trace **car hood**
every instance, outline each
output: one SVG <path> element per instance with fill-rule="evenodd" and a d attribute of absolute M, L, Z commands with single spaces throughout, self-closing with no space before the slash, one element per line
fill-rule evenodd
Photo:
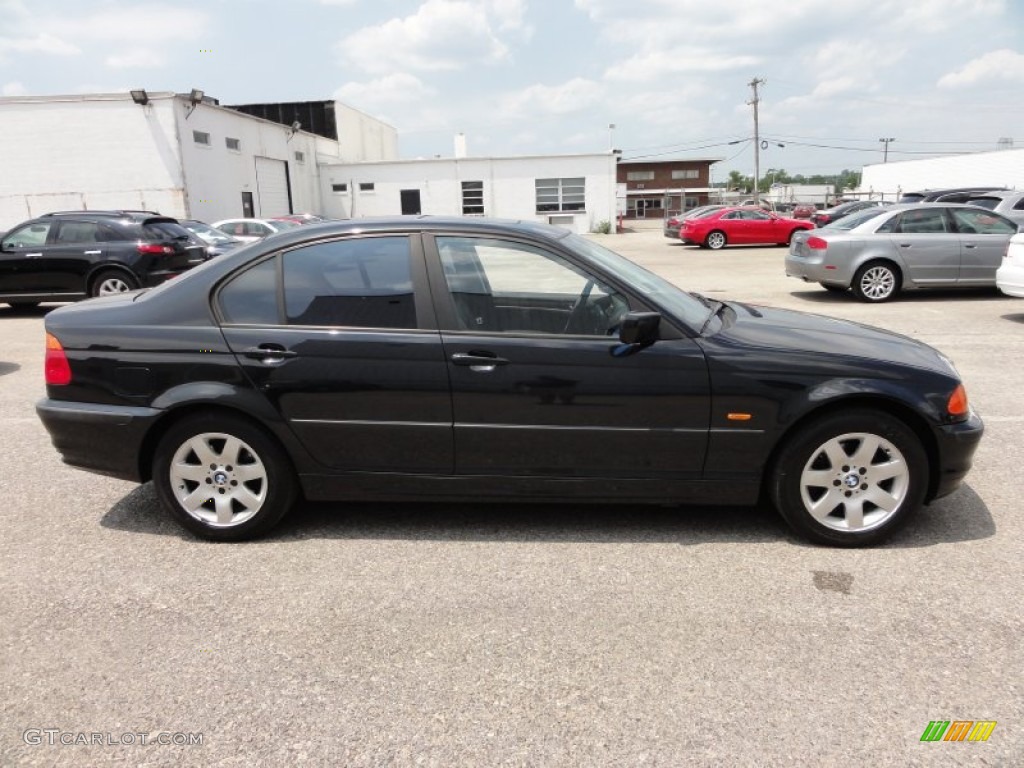
<path fill-rule="evenodd" d="M 715 345 L 792 353 L 804 352 L 815 355 L 891 362 L 956 375 L 949 360 L 933 348 L 917 340 L 886 330 L 841 319 L 794 311 L 730 302 L 726 304 L 734 317 L 725 319 L 719 331 L 711 337 Z"/>

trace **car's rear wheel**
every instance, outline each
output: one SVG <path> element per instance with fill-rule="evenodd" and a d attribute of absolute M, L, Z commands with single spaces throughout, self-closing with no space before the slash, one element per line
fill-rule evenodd
<path fill-rule="evenodd" d="M 92 280 L 90 291 L 92 297 L 113 295 L 135 290 L 139 287 L 137 280 L 126 272 L 114 269 L 101 272 Z"/>
<path fill-rule="evenodd" d="M 918 436 L 903 422 L 888 413 L 871 409 L 856 409 L 826 416 L 808 425 L 790 439 L 779 454 L 769 486 L 774 504 L 782 516 L 797 533 L 814 542 L 836 546 L 853 547 L 874 544 L 888 536 L 922 505 L 928 482 L 928 465 L 925 451 Z"/>
<path fill-rule="evenodd" d="M 862 301 L 871 302 L 883 302 L 892 299 L 899 291 L 901 284 L 901 273 L 896 266 L 888 262 L 876 261 L 864 265 L 857 272 L 851 287 L 855 296 Z"/>
<path fill-rule="evenodd" d="M 293 468 L 282 448 L 266 432 L 243 418 L 227 413 L 207 413 L 193 415 L 172 426 L 161 440 L 155 452 L 152 473 L 157 492 L 163 506 L 181 525 L 202 538 L 223 541 L 236 541 L 257 537 L 269 531 L 291 508 L 297 496 L 297 484 Z"/>
<path fill-rule="evenodd" d="M 705 246 L 713 250 L 723 249 L 727 243 L 726 233 L 716 230 L 708 234 L 705 239 Z"/>

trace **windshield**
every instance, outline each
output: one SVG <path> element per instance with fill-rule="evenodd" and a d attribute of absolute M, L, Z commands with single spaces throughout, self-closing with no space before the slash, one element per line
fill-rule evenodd
<path fill-rule="evenodd" d="M 208 244 L 217 244 L 234 242 L 234 238 L 221 231 L 201 222 L 181 222 L 182 226 L 199 237 Z"/>
<path fill-rule="evenodd" d="M 642 292 L 645 297 L 694 329 L 700 329 L 710 314 L 708 305 L 664 279 L 646 270 L 623 256 L 579 235 L 570 234 L 561 241 L 572 249 L 582 254 L 612 274 L 620 277 L 632 287 Z"/>
<path fill-rule="evenodd" d="M 884 213 L 885 209 L 879 207 L 875 207 L 846 216 L 826 225 L 821 229 L 848 231 Z"/>
<path fill-rule="evenodd" d="M 299 227 L 299 223 L 285 219 L 274 219 L 268 222 L 276 231 L 279 231 L 292 228 Z"/>

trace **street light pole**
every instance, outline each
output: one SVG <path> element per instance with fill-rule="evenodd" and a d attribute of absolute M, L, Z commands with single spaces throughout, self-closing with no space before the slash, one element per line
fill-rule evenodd
<path fill-rule="evenodd" d="M 895 141 L 895 138 L 890 137 L 888 138 L 879 138 L 879 142 L 881 142 L 884 146 L 883 163 L 887 163 L 888 147 L 890 143 Z"/>

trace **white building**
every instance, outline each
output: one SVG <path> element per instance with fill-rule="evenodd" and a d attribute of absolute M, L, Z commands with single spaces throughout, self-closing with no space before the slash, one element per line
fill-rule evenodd
<path fill-rule="evenodd" d="M 224 107 L 200 94 L 151 93 L 136 91 L 135 96 L 125 93 L 38 97 L 0 98 L 0 231 L 47 211 L 103 208 L 152 210 L 180 218 L 196 218 L 209 221 L 238 216 L 270 216 L 321 209 L 320 169 L 328 161 L 397 158 L 397 135 L 392 127 L 340 104 L 345 153 L 341 142 Z"/>
<path fill-rule="evenodd" d="M 875 164 L 864 167 L 858 194 L 878 199 L 896 200 L 902 193 L 929 189 L 981 186 L 996 186 L 1014 189 L 1024 188 L 1024 148 L 997 151 L 965 154 L 952 156 Z"/>
<path fill-rule="evenodd" d="M 201 93 L 139 92 L 0 99 L 0 232 L 48 211 L 87 209 L 135 209 L 209 221 L 243 216 L 272 217 L 294 212 L 313 212 L 340 218 L 417 213 L 447 215 L 476 215 L 550 222 L 584 233 L 615 221 L 615 155 L 610 151 L 590 154 L 494 158 L 466 158 L 464 137 L 457 137 L 455 157 L 398 161 L 398 137 L 395 128 L 341 103 L 329 101 L 224 106 Z"/>
<path fill-rule="evenodd" d="M 328 216 L 340 218 L 360 218 L 395 214 L 474 215 L 544 222 L 566 227 L 576 232 L 594 231 L 604 222 L 614 228 L 616 205 L 616 159 L 611 151 L 591 154 L 481 158 L 463 157 L 368 163 L 327 163 L 322 172 L 324 191 L 322 211 Z"/>

